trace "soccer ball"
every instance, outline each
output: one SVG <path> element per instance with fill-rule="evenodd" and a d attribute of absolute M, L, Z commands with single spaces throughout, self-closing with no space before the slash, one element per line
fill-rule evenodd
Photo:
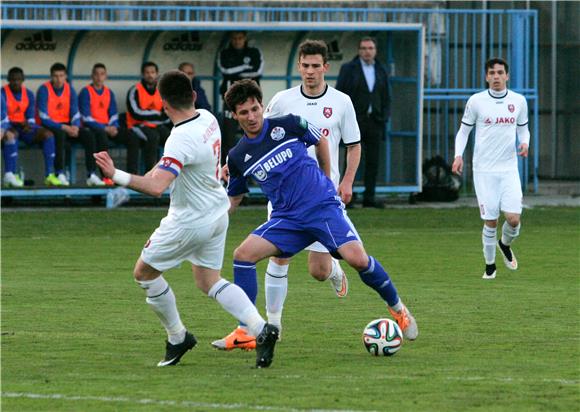
<path fill-rule="evenodd" d="M 375 319 L 366 326 L 363 332 L 363 343 L 370 354 L 377 356 L 392 356 L 401 348 L 403 341 L 403 335 L 401 330 L 397 323 L 389 319 Z"/>

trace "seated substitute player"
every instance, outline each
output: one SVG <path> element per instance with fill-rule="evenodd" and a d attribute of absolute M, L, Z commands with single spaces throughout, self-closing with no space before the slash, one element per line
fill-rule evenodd
<path fill-rule="evenodd" d="M 228 154 L 229 183 L 228 193 L 233 211 L 248 191 L 247 181 L 250 177 L 256 180 L 271 203 L 273 209 L 269 220 L 253 231 L 234 252 L 234 280 L 254 302 L 257 292 L 256 263 L 271 256 L 289 258 L 317 240 L 322 243 L 333 256 L 341 257 L 358 272 L 363 282 L 375 290 L 388 305 L 389 310 L 403 331 L 406 339 L 415 340 L 418 335 L 417 323 L 407 308 L 399 298 L 396 288 L 381 264 L 372 257 L 367 255 L 355 228 L 348 218 L 343 204 L 332 181 L 323 174 L 315 160 L 308 155 L 307 148 L 312 145 L 322 145 L 321 150 L 328 150 L 328 143 L 318 129 L 299 117 L 292 115 L 263 119 L 262 92 L 256 82 L 246 79 L 235 82 L 225 94 L 226 103 L 246 134 Z"/>
<path fill-rule="evenodd" d="M 193 335 L 186 330 L 179 316 L 174 293 L 163 276 L 163 272 L 177 266 L 186 260 L 190 261 L 197 286 L 205 293 L 219 302 L 223 308 L 249 327 L 257 336 L 257 367 L 268 367 L 271 363 L 278 332 L 275 327 L 266 323 L 243 291 L 220 276 L 227 232 L 229 202 L 219 178 L 221 136 L 216 118 L 206 110 L 197 111 L 194 107 L 195 96 L 188 78 L 175 69 L 164 74 L 158 84 L 164 110 L 175 125 L 165 144 L 163 157 L 155 168 L 144 176 L 132 175 L 116 168 L 107 152 L 100 152 L 95 155 L 98 164 L 106 175 L 116 183 L 158 197 L 171 185 L 170 204 L 168 214 L 147 242 L 135 266 L 134 275 L 137 282 L 146 292 L 146 301 L 157 315 L 168 333 L 165 357 L 157 366 L 176 365 L 185 353 L 194 347 L 197 342 Z"/>
<path fill-rule="evenodd" d="M 91 73 L 92 82 L 83 88 L 79 94 L 79 110 L 81 115 L 83 126 L 80 131 L 80 135 L 89 134 L 96 145 L 97 151 L 107 151 L 109 147 L 109 139 L 114 142 L 122 144 L 127 144 L 126 132 L 120 130 L 116 100 L 114 92 L 104 84 L 107 79 L 107 71 L 106 66 L 102 63 L 96 63 L 93 67 Z M 101 183 L 100 181 L 88 179 L 86 185 L 93 186 L 105 185 L 110 186 L 114 183 L 108 178 L 103 178 Z"/>
<path fill-rule="evenodd" d="M 78 99 L 75 90 L 67 81 L 67 70 L 65 65 L 61 63 L 54 63 L 50 69 L 50 80 L 41 85 L 37 92 L 37 108 L 42 126 L 50 130 L 55 136 L 55 172 L 62 185 L 69 186 L 70 182 L 64 173 L 66 145 L 75 141 L 80 141 L 85 150 L 85 163 L 88 182 L 102 183 L 95 173 L 96 167 L 93 155 L 96 151 L 94 141 L 91 135 L 79 134 L 80 126 L 80 114 L 78 110 Z"/>
<path fill-rule="evenodd" d="M 497 245 L 503 256 L 504 263 L 509 270 L 517 270 L 518 262 L 511 248 L 512 242 L 518 237 L 520 230 L 520 219 L 522 211 L 522 192 L 517 160 L 517 155 L 527 158 L 530 136 L 528 125 L 528 111 L 525 97 L 508 89 L 506 85 L 509 78 L 509 66 L 502 58 L 492 58 L 485 63 L 486 79 L 490 89 L 474 94 L 468 100 L 455 143 L 455 157 L 452 167 L 454 173 L 461 174 L 463 170 L 463 155 L 472 127 L 476 127 L 473 161 L 473 177 L 481 218 L 484 222 L 482 237 L 483 250 L 486 266 L 482 279 L 494 279 L 496 275 L 495 255 L 497 226 L 500 210 L 504 212 L 506 220 L 502 227 L 502 235 Z M 516 134 L 520 142 L 516 153 Z"/>
<path fill-rule="evenodd" d="M 18 139 L 29 145 L 41 144 L 43 152 L 45 172 L 45 185 L 60 186 L 61 182 L 54 173 L 55 149 L 55 142 L 53 134 L 46 129 L 37 125 L 35 119 L 35 100 L 33 92 L 23 85 L 25 78 L 23 70 L 19 67 L 12 67 L 8 72 L 8 84 L 3 87 L 1 93 L 7 104 L 7 113 L 9 121 L 7 125 L 8 134 L 5 140 L 3 149 L 5 170 L 4 184 L 14 187 L 22 187 L 23 183 L 16 173 L 18 158 Z"/>

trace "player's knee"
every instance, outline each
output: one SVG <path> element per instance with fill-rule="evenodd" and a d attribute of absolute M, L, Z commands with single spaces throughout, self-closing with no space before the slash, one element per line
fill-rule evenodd
<path fill-rule="evenodd" d="M 317 280 L 320 281 L 324 281 L 328 278 L 331 271 L 330 267 L 326 270 L 324 267 L 317 265 L 318 266 L 313 266 L 309 267 L 309 271 L 312 277 Z"/>
<path fill-rule="evenodd" d="M 254 257 L 250 249 L 240 246 L 234 250 L 234 260 L 248 262 L 254 262 Z"/>
<path fill-rule="evenodd" d="M 520 223 L 520 216 L 518 215 L 508 215 L 507 217 L 506 215 L 506 220 L 510 226 L 514 227 L 514 228 L 518 226 Z"/>
<path fill-rule="evenodd" d="M 348 260 L 349 265 L 358 272 L 365 271 L 368 267 L 368 258 L 364 259 L 360 257 L 358 257 L 353 260 L 349 261 Z"/>

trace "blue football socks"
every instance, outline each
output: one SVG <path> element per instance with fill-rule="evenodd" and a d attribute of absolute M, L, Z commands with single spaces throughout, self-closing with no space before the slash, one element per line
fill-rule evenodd
<path fill-rule="evenodd" d="M 359 272 L 362 281 L 367 285 L 372 288 L 387 302 L 390 307 L 394 307 L 399 301 L 398 293 L 389 276 L 380 263 L 371 256 L 369 256 L 369 261 L 367 269 Z"/>

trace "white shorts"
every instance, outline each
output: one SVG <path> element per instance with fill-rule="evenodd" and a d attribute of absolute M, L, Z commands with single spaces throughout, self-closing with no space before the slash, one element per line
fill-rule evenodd
<path fill-rule="evenodd" d="M 225 242 L 229 219 L 227 211 L 213 223 L 193 228 L 185 228 L 166 218 L 162 219 L 161 223 L 146 243 L 141 254 L 141 259 L 156 270 L 163 272 L 179 265 L 186 260 L 197 266 L 218 270 L 222 269 L 225 246 Z"/>
<path fill-rule="evenodd" d="M 500 210 L 508 213 L 521 214 L 522 210 L 522 192 L 519 174 L 516 170 L 515 172 L 490 173 L 482 173 L 474 172 L 474 184 L 481 217 L 484 220 L 494 220 L 499 218 Z"/>
<path fill-rule="evenodd" d="M 324 246 L 319 242 L 315 242 L 310 245 L 304 249 L 304 250 L 322 253 L 330 253 L 326 247 Z M 270 220 L 271 213 L 273 209 L 272 210 L 272 205 L 270 201 L 269 201 L 267 205 L 267 220 Z"/>

